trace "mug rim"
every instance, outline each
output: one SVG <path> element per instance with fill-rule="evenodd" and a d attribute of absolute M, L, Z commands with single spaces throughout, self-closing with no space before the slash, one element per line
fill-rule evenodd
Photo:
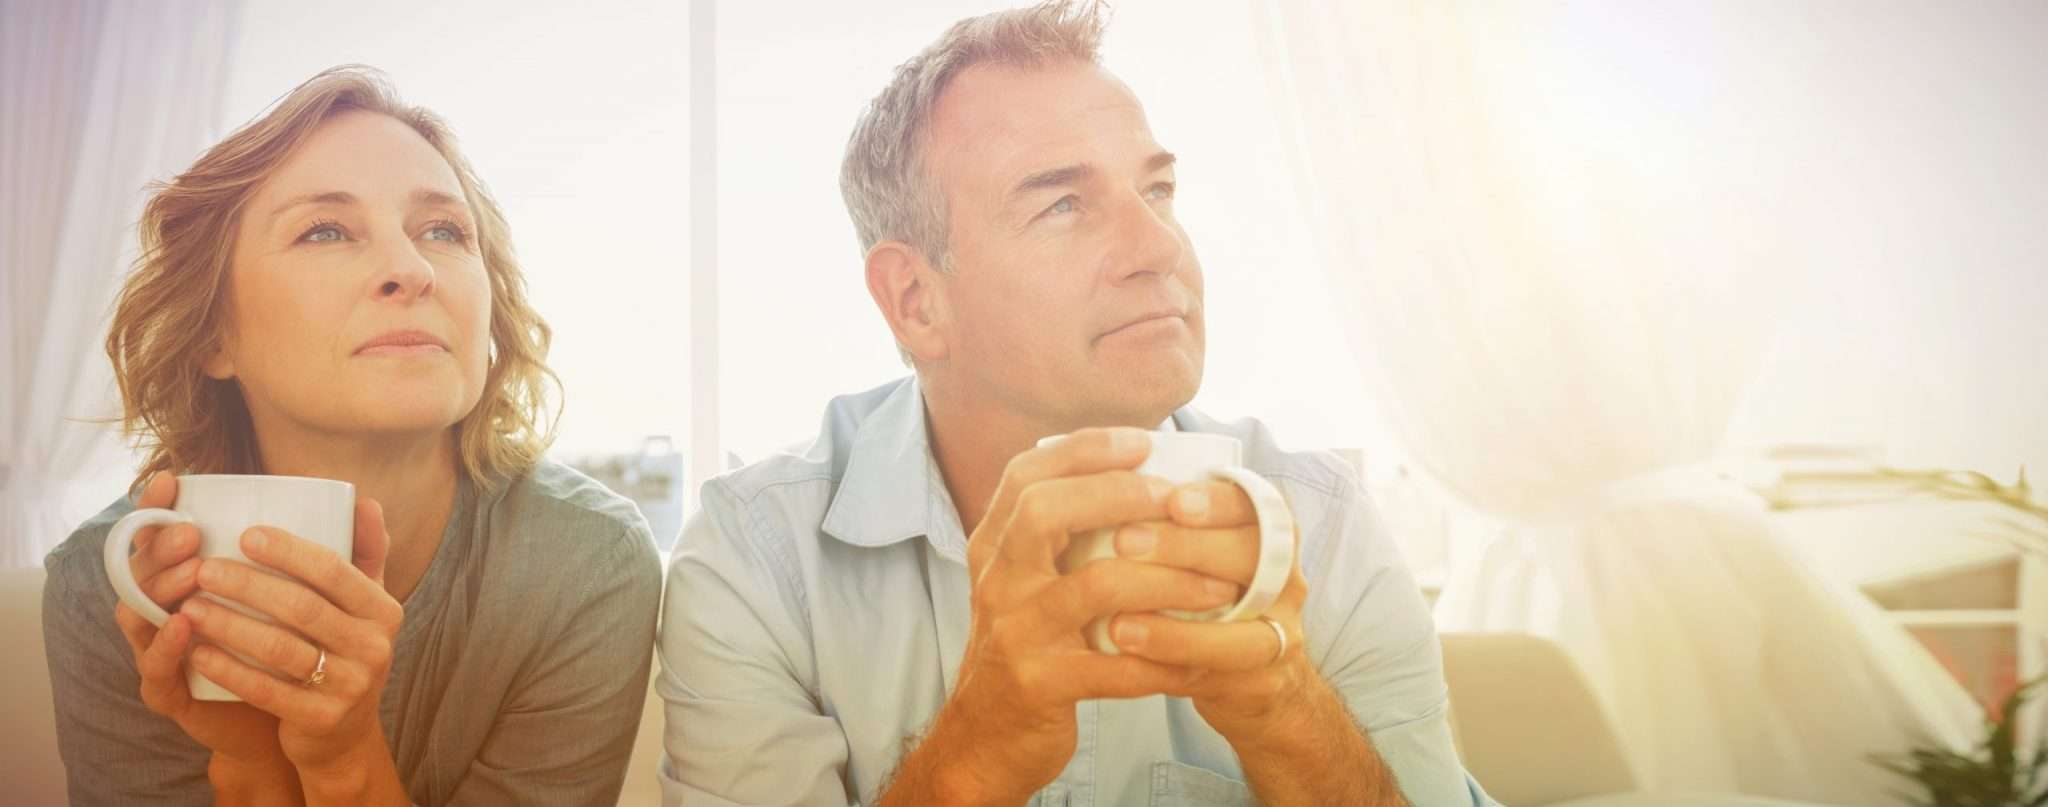
<path fill-rule="evenodd" d="M 209 473 L 205 474 L 175 475 L 181 484 L 187 480 L 207 481 L 212 480 L 225 480 L 275 482 L 282 482 L 295 484 L 316 483 L 328 486 L 338 486 L 352 491 L 354 487 L 351 482 L 320 477 L 286 475 Z"/>

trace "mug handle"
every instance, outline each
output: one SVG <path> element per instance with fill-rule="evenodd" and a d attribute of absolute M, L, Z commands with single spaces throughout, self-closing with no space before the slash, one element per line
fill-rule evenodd
<path fill-rule="evenodd" d="M 134 536 L 141 528 L 194 522 L 189 515 L 162 508 L 147 508 L 133 511 L 116 522 L 105 541 L 103 554 L 107 575 L 119 599 L 152 623 L 160 627 L 168 621 L 169 615 L 162 607 L 146 596 L 135 579 L 130 564 L 131 547 Z"/>
<path fill-rule="evenodd" d="M 1292 573 L 1296 549 L 1295 523 L 1285 498 L 1271 482 L 1247 468 L 1234 466 L 1210 470 L 1211 476 L 1231 482 L 1244 490 L 1252 502 L 1260 534 L 1259 556 L 1254 575 L 1237 602 L 1204 612 L 1166 611 L 1168 615 L 1200 621 L 1230 622 L 1251 620 L 1263 615 L 1274 603 L 1285 588 Z"/>

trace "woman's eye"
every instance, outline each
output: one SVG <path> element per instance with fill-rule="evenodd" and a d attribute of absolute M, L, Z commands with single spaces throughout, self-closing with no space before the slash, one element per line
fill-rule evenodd
<path fill-rule="evenodd" d="M 434 225 L 423 234 L 429 240 L 440 240 L 460 243 L 466 241 L 466 234 L 460 229 L 452 225 Z"/>
<path fill-rule="evenodd" d="M 1148 190 L 1148 197 L 1155 200 L 1170 199 L 1174 196 L 1176 189 L 1175 184 L 1170 182 L 1161 182 L 1152 186 Z"/>
<path fill-rule="evenodd" d="M 1049 213 L 1057 213 L 1062 214 L 1071 212 L 1077 208 L 1078 200 L 1075 196 L 1069 195 L 1058 200 L 1046 210 Z"/>
<path fill-rule="evenodd" d="M 307 231 L 300 237 L 300 241 L 312 243 L 333 242 L 345 240 L 345 235 L 338 226 L 331 224 L 321 224 L 315 226 Z"/>

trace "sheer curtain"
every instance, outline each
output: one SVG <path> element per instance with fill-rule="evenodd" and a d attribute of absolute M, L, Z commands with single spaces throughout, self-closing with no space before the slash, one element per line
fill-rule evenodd
<path fill-rule="evenodd" d="M 1710 464 L 1808 266 L 1823 260 L 1841 181 L 1860 170 L 1833 149 L 1829 89 L 1856 89 L 1819 44 L 1804 6 L 1686 4 L 1574 6 L 1265 0 L 1258 8 L 1272 112 L 1294 136 L 1296 177 L 1360 371 L 1408 454 L 1470 508 L 1480 547 L 1455 558 L 1437 613 L 1444 630 L 1526 630 L 1562 641 L 1607 703 L 1645 781 L 1662 790 L 1725 791 L 1853 804 L 1890 803 L 1893 786 L 1864 756 L 1924 739 L 1960 746 L 1978 718 L 1975 706 L 1927 655 L 1855 593 L 1833 587 L 1782 544 L 1755 497 Z"/>
<path fill-rule="evenodd" d="M 133 466 L 114 429 L 95 420 L 119 414 L 109 369 L 101 349 L 112 293 L 136 252 L 134 227 L 148 180 L 167 178 L 195 158 L 216 131 L 235 4 L 219 2 L 69 2 L 8 4 L 0 31 L 0 204 L 0 289 L 6 341 L 0 395 L 0 569 L 35 565 L 78 522 L 118 495 Z"/>

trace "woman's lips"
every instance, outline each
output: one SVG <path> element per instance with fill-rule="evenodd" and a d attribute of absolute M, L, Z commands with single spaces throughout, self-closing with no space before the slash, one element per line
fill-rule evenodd
<path fill-rule="evenodd" d="M 423 344 L 391 344 L 370 346 L 358 351 L 356 355 L 361 356 L 406 356 L 432 354 L 445 354 L 447 351 L 439 345 L 428 343 Z"/>
<path fill-rule="evenodd" d="M 440 353 L 447 353 L 448 349 L 443 340 L 424 330 L 413 329 L 386 332 L 360 345 L 354 353 L 359 356 L 401 356 Z"/>

